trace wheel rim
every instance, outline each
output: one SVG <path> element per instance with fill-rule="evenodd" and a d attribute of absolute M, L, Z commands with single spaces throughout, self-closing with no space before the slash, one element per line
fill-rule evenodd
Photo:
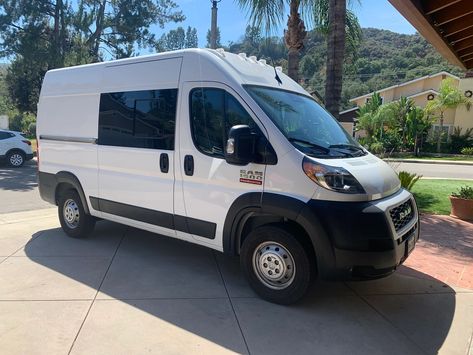
<path fill-rule="evenodd" d="M 70 199 L 68 199 L 65 203 L 63 208 L 63 212 L 64 220 L 67 226 L 72 229 L 76 228 L 78 226 L 80 217 L 79 208 L 77 204 L 74 200 Z"/>
<path fill-rule="evenodd" d="M 255 273 L 259 280 L 269 288 L 281 290 L 286 288 L 291 285 L 295 277 L 296 269 L 293 256 L 291 254 L 285 247 L 278 243 L 270 241 L 271 242 L 264 242 L 257 247 L 253 255 L 253 266 Z"/>
<path fill-rule="evenodd" d="M 22 165 L 23 161 L 23 158 L 21 154 L 15 153 L 10 156 L 10 161 L 11 165 L 15 166 L 19 166 Z"/>

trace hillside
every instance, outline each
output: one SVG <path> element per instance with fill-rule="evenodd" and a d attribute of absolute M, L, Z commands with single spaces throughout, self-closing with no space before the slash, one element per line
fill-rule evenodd
<path fill-rule="evenodd" d="M 440 56 L 434 48 L 418 34 L 412 35 L 399 34 L 390 31 L 370 28 L 364 28 L 363 33 L 363 41 L 355 58 L 348 58 L 345 68 L 342 99 L 343 97 L 343 109 L 353 106 L 347 101 L 351 98 L 390 86 L 444 70 L 456 75 L 463 75 L 460 69 L 450 64 Z M 326 47 L 323 38 L 310 32 L 307 42 L 305 52 L 301 59 L 301 73 L 304 78 L 309 89 L 315 89 L 323 95 L 324 90 L 325 62 Z"/>

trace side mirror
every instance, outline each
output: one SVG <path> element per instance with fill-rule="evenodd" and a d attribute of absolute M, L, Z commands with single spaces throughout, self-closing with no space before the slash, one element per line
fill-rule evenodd
<path fill-rule="evenodd" d="M 230 129 L 225 149 L 225 158 L 228 163 L 234 165 L 246 165 L 252 162 L 259 164 L 273 165 L 277 165 L 277 155 L 269 142 L 265 136 L 254 133 L 251 130 L 248 125 L 236 125 Z"/>
<path fill-rule="evenodd" d="M 238 165 L 246 165 L 255 160 L 256 144 L 259 136 L 251 131 L 248 125 L 236 125 L 230 129 L 225 149 L 225 159 L 229 164 Z"/>

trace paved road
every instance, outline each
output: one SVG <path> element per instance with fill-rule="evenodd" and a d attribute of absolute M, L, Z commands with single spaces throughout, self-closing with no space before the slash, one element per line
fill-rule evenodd
<path fill-rule="evenodd" d="M 0 165 L 0 213 L 4 213 L 20 211 L 33 210 L 51 207 L 53 206 L 40 198 L 37 183 L 37 165 L 35 161 L 29 161 L 21 168 L 16 169 L 10 168 L 4 165 Z"/>
<path fill-rule="evenodd" d="M 437 164 L 411 163 L 390 162 L 390 165 L 398 171 L 402 170 L 423 175 L 423 177 L 445 178 L 464 179 L 473 179 L 473 165 L 469 165 Z"/>

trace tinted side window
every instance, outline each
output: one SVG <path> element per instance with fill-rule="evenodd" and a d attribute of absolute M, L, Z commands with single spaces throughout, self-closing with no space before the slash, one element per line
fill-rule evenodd
<path fill-rule="evenodd" d="M 154 90 L 110 93 L 101 94 L 99 120 L 99 135 L 98 144 L 105 145 L 170 150 L 174 150 L 175 121 L 177 102 L 177 89 L 167 89 L 163 90 Z"/>
<path fill-rule="evenodd" d="M 223 137 L 225 98 L 225 91 L 217 89 L 202 89 L 194 89 L 191 94 L 191 124 L 193 139 L 196 146 L 200 151 L 206 154 L 219 157 L 223 157 Z"/>
<path fill-rule="evenodd" d="M 208 155 L 221 158 L 224 158 L 224 147 L 230 128 L 235 125 L 242 124 L 250 126 L 254 131 L 259 131 L 252 118 L 236 99 L 231 95 L 222 89 L 206 88 L 193 89 L 190 95 L 190 115 L 192 135 L 194 143 L 198 150 Z"/>
<path fill-rule="evenodd" d="M 6 132 L 0 132 L 0 140 L 2 140 L 10 138 L 14 136 L 13 134 Z"/>

